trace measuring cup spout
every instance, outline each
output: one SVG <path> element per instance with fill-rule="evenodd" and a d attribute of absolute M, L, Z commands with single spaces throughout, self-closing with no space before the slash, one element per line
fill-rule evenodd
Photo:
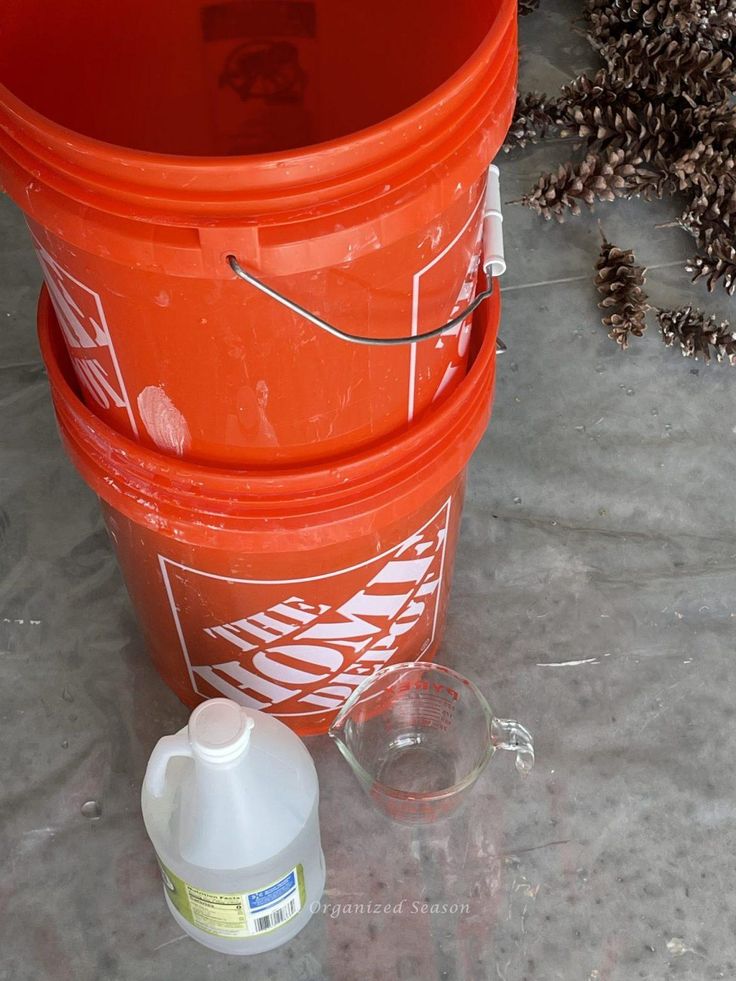
<path fill-rule="evenodd" d="M 348 706 L 344 706 L 331 725 L 328 731 L 329 738 L 333 739 L 342 756 L 350 766 L 355 775 L 367 790 L 372 781 L 370 775 L 366 774 L 354 755 L 354 748 L 351 744 L 354 735 L 351 723 L 352 714 Z"/>
<path fill-rule="evenodd" d="M 329 728 L 328 734 L 332 739 L 341 744 L 344 742 L 343 735 L 349 714 L 345 709 L 345 705 L 335 718 Z"/>

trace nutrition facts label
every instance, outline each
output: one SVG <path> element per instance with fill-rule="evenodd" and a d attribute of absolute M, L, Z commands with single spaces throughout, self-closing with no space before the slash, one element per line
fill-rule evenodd
<path fill-rule="evenodd" d="M 263 934 L 286 924 L 303 908 L 304 898 L 303 867 L 299 865 L 290 870 L 288 874 L 260 890 L 238 893 L 217 893 L 198 888 L 184 881 L 159 862 L 165 888 L 171 902 L 182 916 L 194 926 L 206 932 L 217 936 L 239 938 Z"/>

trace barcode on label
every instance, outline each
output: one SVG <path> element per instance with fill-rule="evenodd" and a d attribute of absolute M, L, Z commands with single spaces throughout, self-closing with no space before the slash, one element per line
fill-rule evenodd
<path fill-rule="evenodd" d="M 252 919 L 252 927 L 254 932 L 258 933 L 266 931 L 280 925 L 295 915 L 298 909 L 297 904 L 297 897 L 295 896 L 282 906 L 274 910 L 269 914 Z"/>

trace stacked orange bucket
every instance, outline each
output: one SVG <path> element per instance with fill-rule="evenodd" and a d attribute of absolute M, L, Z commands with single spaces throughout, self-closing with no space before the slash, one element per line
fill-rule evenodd
<path fill-rule="evenodd" d="M 506 0 L 224 0 L 126 0 L 90 10 L 87 0 L 6 0 L 0 44 L 0 181 L 26 216 L 46 281 L 39 307 L 39 334 L 62 438 L 79 471 L 101 500 L 103 513 L 153 659 L 166 682 L 188 705 L 222 694 L 275 715 L 302 734 L 324 732 L 345 699 L 366 676 L 389 662 L 432 658 L 441 639 L 462 504 L 465 469 L 490 417 L 498 317 L 497 184 L 488 169 L 510 124 L 517 64 L 515 4 Z"/>

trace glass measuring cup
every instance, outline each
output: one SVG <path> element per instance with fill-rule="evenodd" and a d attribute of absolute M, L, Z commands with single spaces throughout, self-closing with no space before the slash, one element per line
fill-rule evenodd
<path fill-rule="evenodd" d="M 495 718 L 479 687 L 450 668 L 426 663 L 407 663 L 385 667 L 364 682 L 347 701 L 328 731 L 374 803 L 392 819 L 409 824 L 430 823 L 455 811 L 498 748 L 515 752 L 517 769 L 524 774 L 530 772 L 535 758 L 531 734 L 516 721 Z"/>

